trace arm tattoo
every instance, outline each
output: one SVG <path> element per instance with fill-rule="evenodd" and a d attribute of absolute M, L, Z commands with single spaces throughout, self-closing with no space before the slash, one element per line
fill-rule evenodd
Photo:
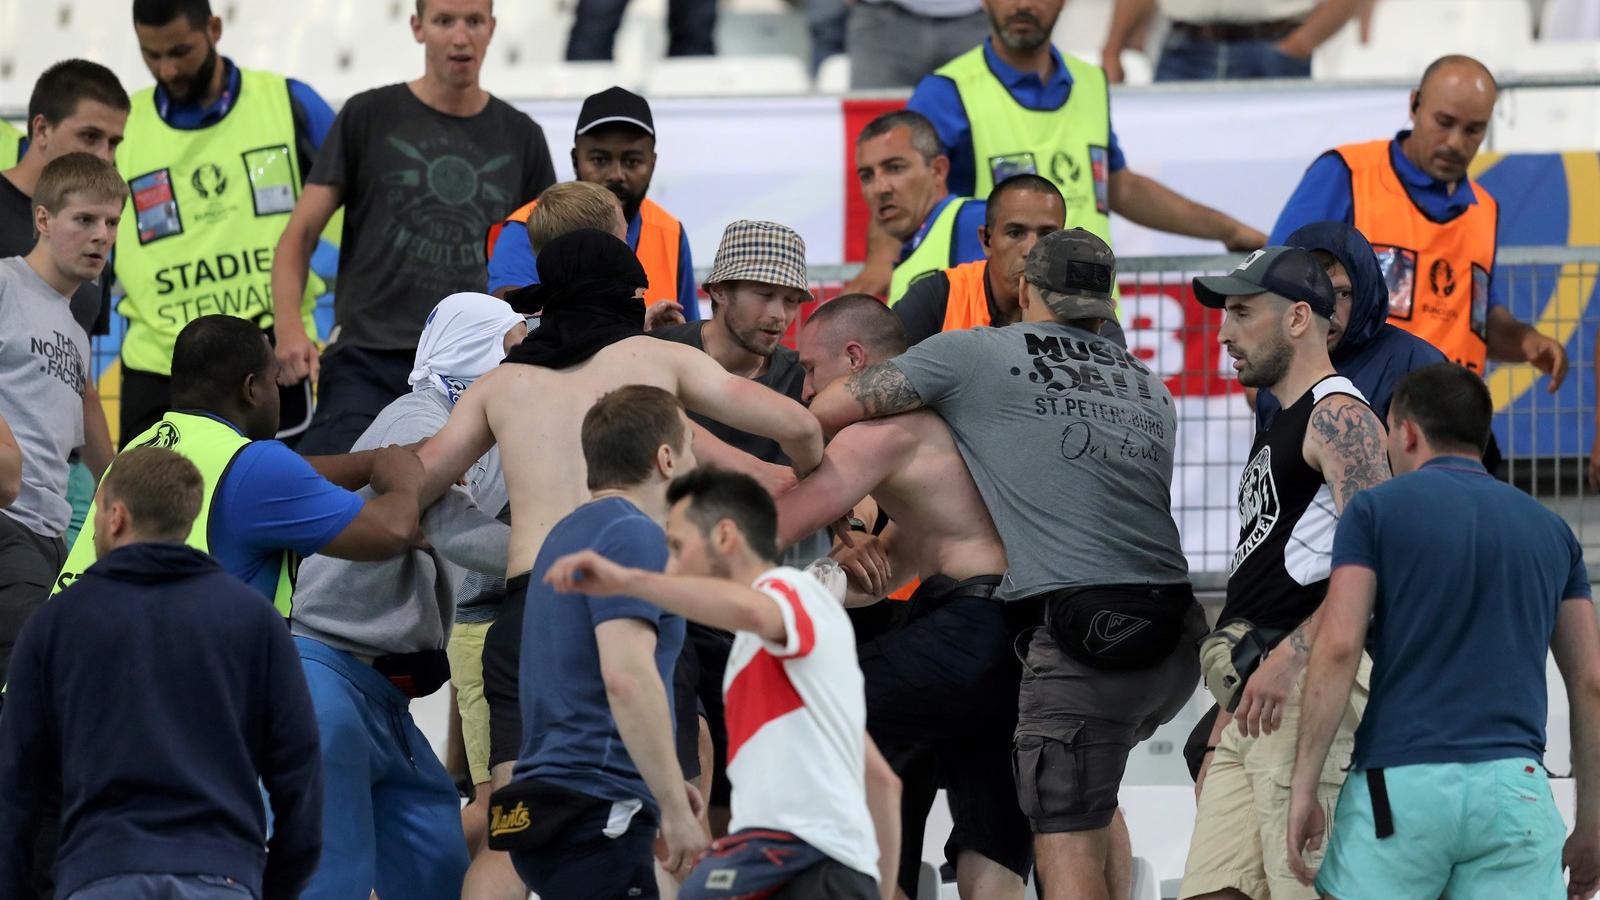
<path fill-rule="evenodd" d="M 1313 412 L 1310 423 L 1328 453 L 1324 466 L 1324 473 L 1338 499 L 1341 510 L 1357 492 L 1387 480 L 1390 475 L 1383 432 L 1370 408 L 1358 402 L 1352 401 L 1347 403 L 1321 405 Z"/>
<path fill-rule="evenodd" d="M 1310 651 L 1310 644 L 1305 632 L 1305 626 L 1303 622 L 1293 630 L 1288 638 L 1288 643 L 1296 655 L 1303 658 L 1308 656 Z"/>
<path fill-rule="evenodd" d="M 907 377 L 896 367 L 888 363 L 880 363 L 850 377 L 846 383 L 846 389 L 860 403 L 868 418 L 887 416 L 922 407 L 922 401 Z"/>

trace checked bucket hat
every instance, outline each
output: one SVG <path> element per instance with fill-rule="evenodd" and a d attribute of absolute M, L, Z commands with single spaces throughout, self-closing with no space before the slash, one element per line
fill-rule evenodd
<path fill-rule="evenodd" d="M 716 254 L 712 270 L 705 282 L 705 286 L 733 281 L 749 281 L 792 288 L 809 293 L 804 241 L 794 229 L 777 223 L 752 220 L 737 220 L 726 227 Z"/>

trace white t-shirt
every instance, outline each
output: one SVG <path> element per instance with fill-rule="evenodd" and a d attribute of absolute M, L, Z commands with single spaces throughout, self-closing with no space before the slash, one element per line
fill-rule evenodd
<path fill-rule="evenodd" d="M 864 786 L 866 714 L 862 674 L 857 659 L 853 629 L 844 608 L 811 576 L 794 568 L 780 567 L 765 572 L 752 585 L 774 600 L 782 611 L 788 640 L 783 644 L 770 643 L 749 632 L 736 632 L 724 680 L 729 777 L 732 788 L 730 831 L 755 828 L 789 832 L 841 864 L 878 879 L 878 851 Z"/>

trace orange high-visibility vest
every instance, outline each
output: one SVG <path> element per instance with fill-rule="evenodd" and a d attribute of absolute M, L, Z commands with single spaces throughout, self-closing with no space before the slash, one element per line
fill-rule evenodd
<path fill-rule="evenodd" d="M 949 290 L 945 315 L 942 326 L 943 331 L 959 330 L 991 325 L 991 316 L 984 283 L 987 259 L 967 263 L 943 270 L 949 281 Z M 909 600 L 921 584 L 920 579 L 914 579 L 890 594 L 889 599 L 902 601 Z"/>
<path fill-rule="evenodd" d="M 1388 139 L 1342 146 L 1336 150 L 1350 169 L 1355 228 L 1367 237 L 1376 252 L 1390 292 L 1389 322 L 1433 344 L 1451 360 L 1480 374 L 1484 372 L 1487 354 L 1486 333 L 1490 276 L 1494 263 L 1498 208 L 1495 199 L 1477 182 L 1467 179 L 1478 201 L 1449 222 L 1434 222 L 1411 200 L 1393 167 Z"/>
<path fill-rule="evenodd" d="M 986 259 L 963 264 L 943 271 L 950 283 L 945 315 L 942 326 L 943 331 L 960 330 L 991 325 L 991 316 L 984 282 L 987 263 Z"/>
<path fill-rule="evenodd" d="M 681 223 L 649 198 L 642 201 L 639 212 L 640 222 L 638 242 L 634 250 L 648 278 L 645 300 L 647 305 L 661 299 L 666 299 L 683 302 L 693 302 L 694 298 L 679 299 L 679 252 L 683 233 Z M 505 224 L 516 222 L 525 225 L 538 200 L 533 200 L 513 212 L 503 221 L 489 226 L 485 242 L 485 259 L 491 259 Z"/>

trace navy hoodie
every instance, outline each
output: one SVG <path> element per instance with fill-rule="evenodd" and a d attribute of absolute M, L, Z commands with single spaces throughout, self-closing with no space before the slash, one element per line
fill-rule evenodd
<path fill-rule="evenodd" d="M 56 862 L 56 896 L 65 897 L 92 881 L 123 874 L 204 874 L 233 878 L 267 900 L 296 897 L 315 870 L 321 850 L 322 766 L 315 719 L 301 665 L 283 618 L 261 594 L 228 574 L 211 557 L 184 545 L 146 543 L 116 548 L 32 616 L 15 644 L 0 729 L 0 897 L 27 897 L 33 830 L 43 783 L 59 777 L 62 791 L 62 834 Z M 269 846 L 259 780 L 270 794 L 275 831 Z"/>
<path fill-rule="evenodd" d="M 1289 235 L 1286 245 L 1329 252 L 1341 261 L 1351 279 L 1352 310 L 1339 342 L 1330 355 L 1337 373 L 1346 377 L 1359 389 L 1382 421 L 1387 422 L 1387 412 L 1394 389 L 1405 375 L 1416 369 L 1445 360 L 1445 355 L 1426 341 L 1387 322 L 1390 296 L 1374 253 L 1366 238 L 1356 228 L 1341 222 L 1329 221 L 1307 224 Z M 1256 404 L 1258 431 L 1267 429 L 1282 406 L 1267 388 L 1258 393 Z"/>

